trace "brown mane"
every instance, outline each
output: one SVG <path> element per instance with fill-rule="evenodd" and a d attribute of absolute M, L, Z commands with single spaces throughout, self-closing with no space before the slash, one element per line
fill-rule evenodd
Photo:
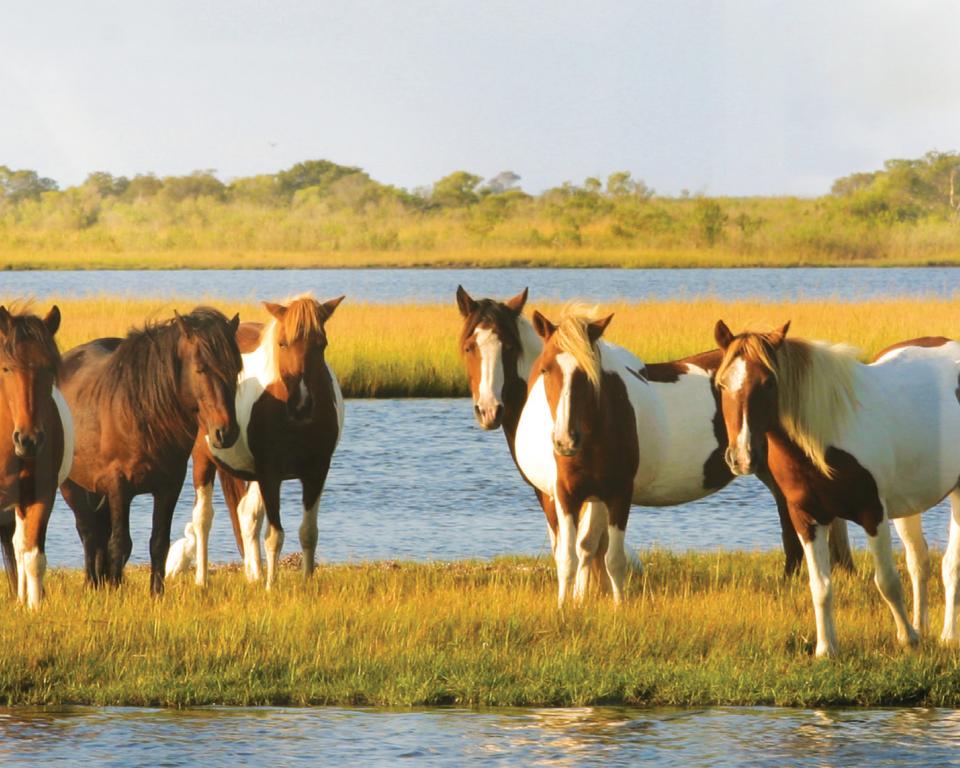
<path fill-rule="evenodd" d="M 459 340 L 462 347 L 473 334 L 480 325 L 490 325 L 496 328 L 502 341 L 512 344 L 518 349 L 522 349 L 516 314 L 505 305 L 493 299 L 485 298 L 476 301 L 477 306 L 465 323 Z"/>
<path fill-rule="evenodd" d="M 94 397 L 113 411 L 121 422 L 133 424 L 148 446 L 148 452 L 170 444 L 192 443 L 196 430 L 196 420 L 193 415 L 184 413 L 178 392 L 181 378 L 181 362 L 177 352 L 182 330 L 175 319 L 131 329 L 112 353 L 102 375 L 96 382 L 93 389 Z M 236 381 L 242 366 L 241 358 L 227 319 L 221 312 L 208 307 L 199 307 L 181 318 L 196 339 L 198 360 L 212 374 L 224 382 Z"/>

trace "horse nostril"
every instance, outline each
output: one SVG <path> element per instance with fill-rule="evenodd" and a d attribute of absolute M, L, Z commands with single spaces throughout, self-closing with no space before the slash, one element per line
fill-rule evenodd
<path fill-rule="evenodd" d="M 13 441 L 16 446 L 21 446 L 21 442 L 22 438 L 21 433 L 18 429 L 13 432 Z"/>
<path fill-rule="evenodd" d="M 215 431 L 215 437 L 218 444 L 221 445 L 225 442 L 225 431 L 221 428 L 217 428 Z"/>
<path fill-rule="evenodd" d="M 578 446 L 580 444 L 581 436 L 579 432 L 573 429 L 570 433 L 571 444 L 572 443 L 574 447 Z"/>

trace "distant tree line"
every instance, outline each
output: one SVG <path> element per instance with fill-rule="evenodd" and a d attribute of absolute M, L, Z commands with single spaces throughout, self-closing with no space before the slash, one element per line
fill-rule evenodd
<path fill-rule="evenodd" d="M 35 171 L 0 166 L 0 245 L 9 248 L 67 248 L 76 245 L 111 249 L 240 248 L 290 250 L 428 250 L 464 248 L 643 248 L 660 250 L 725 248 L 748 253 L 781 249 L 830 254 L 838 258 L 869 258 L 887 251 L 891 227 L 903 232 L 901 247 L 960 250 L 960 153 L 932 152 L 916 160 L 888 160 L 880 170 L 853 174 L 835 181 L 830 194 L 817 198 L 744 198 L 660 195 L 628 171 L 566 183 L 534 196 L 521 189 L 521 175 L 508 169 L 488 178 L 459 169 L 424 188 L 408 190 L 375 181 L 362 168 L 312 159 L 278 172 L 222 181 L 212 169 L 179 176 L 138 175 L 131 178 L 93 171 L 81 184 L 63 189 Z"/>

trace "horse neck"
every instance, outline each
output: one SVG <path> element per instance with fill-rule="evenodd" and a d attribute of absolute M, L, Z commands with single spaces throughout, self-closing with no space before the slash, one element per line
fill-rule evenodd
<path fill-rule="evenodd" d="M 511 453 L 515 459 L 514 449 L 516 429 L 527 398 L 528 387 L 533 367 L 542 350 L 543 344 L 530 322 L 524 316 L 519 316 L 516 320 L 520 342 L 520 350 L 517 360 L 517 379 L 509 379 L 505 382 L 503 394 L 504 408 L 502 427 Z"/>

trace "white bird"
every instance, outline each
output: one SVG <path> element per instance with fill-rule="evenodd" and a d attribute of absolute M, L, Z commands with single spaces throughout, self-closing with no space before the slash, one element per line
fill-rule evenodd
<path fill-rule="evenodd" d="M 166 560 L 165 573 L 167 578 L 183 573 L 193 566 L 196 552 L 196 538 L 192 522 L 186 522 L 184 530 L 184 538 L 179 539 L 170 546 Z"/>

